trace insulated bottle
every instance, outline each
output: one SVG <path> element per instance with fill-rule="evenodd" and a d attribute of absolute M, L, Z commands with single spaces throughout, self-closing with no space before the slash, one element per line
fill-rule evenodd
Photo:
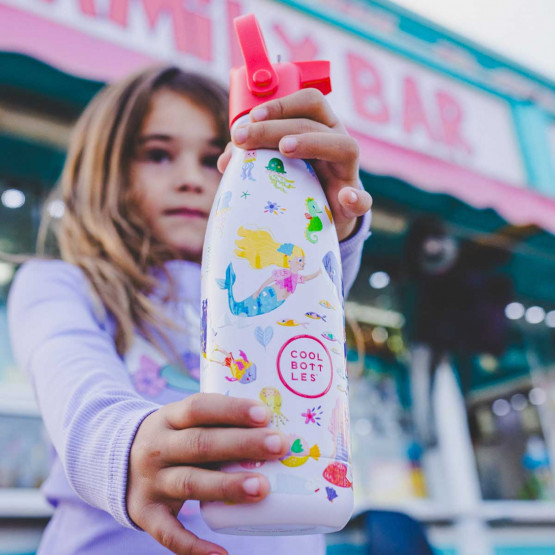
<path fill-rule="evenodd" d="M 342 273 L 337 235 L 328 201 L 314 171 L 308 161 L 284 158 L 276 149 L 243 150 L 235 147 L 219 187 L 208 222 L 201 272 L 201 391 L 259 400 L 272 410 L 270 426 L 280 430 L 287 438 L 290 451 L 278 461 L 243 461 L 222 466 L 228 472 L 251 470 L 267 475 L 272 489 L 265 500 L 251 505 L 201 502 L 202 517 L 214 531 L 231 534 L 288 535 L 332 532 L 343 528 L 352 514 L 353 498 L 349 440 L 349 423 Z M 248 120 L 250 110 L 262 103 L 311 86 L 326 94 L 331 90 L 328 61 L 317 61 L 271 64 L 258 23 L 252 14 L 234 19 L 246 66 L 230 70 L 230 124 L 233 128 Z"/>

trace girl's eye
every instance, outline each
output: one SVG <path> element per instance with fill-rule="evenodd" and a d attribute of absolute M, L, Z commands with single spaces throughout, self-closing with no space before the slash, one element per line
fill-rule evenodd
<path fill-rule="evenodd" d="M 155 149 L 151 149 L 146 152 L 145 155 L 146 160 L 152 162 L 156 163 L 160 163 L 171 160 L 171 154 L 166 150 L 157 148 Z"/>
<path fill-rule="evenodd" d="M 203 166 L 214 169 L 217 168 L 217 162 L 219 158 L 219 154 L 217 155 L 213 155 L 207 156 L 202 159 L 202 162 Z"/>

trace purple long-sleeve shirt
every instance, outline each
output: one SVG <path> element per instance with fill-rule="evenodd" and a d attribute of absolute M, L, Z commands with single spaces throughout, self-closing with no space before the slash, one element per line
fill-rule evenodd
<path fill-rule="evenodd" d="M 164 404 L 182 399 L 198 390 L 200 317 L 200 265 L 184 261 L 173 261 L 166 265 L 178 288 L 176 299 L 165 306 L 168 316 L 182 324 L 183 331 L 167 330 L 170 340 L 184 349 L 180 354 L 189 371 L 187 376 L 169 364 L 154 347 L 139 336 L 123 358 L 115 350 L 113 322 L 103 307 L 94 302 L 89 283 L 80 269 L 63 261 L 34 260 L 25 264 L 17 273 L 8 298 L 9 325 L 14 355 L 20 367 L 30 376 L 40 411 L 55 451 L 51 472 L 43 487 L 43 492 L 56 510 L 43 536 L 39 553 L 45 555 L 94 555 L 114 553 L 121 555 L 153 555 L 170 552 L 131 522 L 126 509 L 126 490 L 129 452 L 135 434 L 143 419 Z M 187 501 L 179 516 L 185 527 L 197 535 L 225 547 L 231 555 L 304 553 L 312 555 L 326 552 L 323 536 L 294 536 L 258 537 L 222 535 L 211 532 L 200 516 L 198 501 Z M 367 238 L 370 218 L 368 214 L 355 236 L 340 245 L 346 293 L 353 283 L 359 267 L 363 242 Z"/>

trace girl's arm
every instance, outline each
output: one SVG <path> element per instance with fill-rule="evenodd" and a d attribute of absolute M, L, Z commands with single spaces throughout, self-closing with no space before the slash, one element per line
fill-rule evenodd
<path fill-rule="evenodd" d="M 346 298 L 357 276 L 360 266 L 364 242 L 370 236 L 371 212 L 367 211 L 359 220 L 359 224 L 353 235 L 339 243 L 341 259 L 345 298 Z M 359 187 L 362 188 L 362 183 Z"/>
<path fill-rule="evenodd" d="M 144 530 L 174 553 L 192 555 L 225 554 L 226 550 L 215 544 L 198 538 L 185 529 L 176 516 L 186 499 L 215 500 L 236 503 L 250 503 L 262 500 L 271 489 L 268 480 L 262 475 L 244 472 L 229 473 L 207 470 L 215 463 L 242 459 L 264 460 L 277 459 L 287 453 L 288 443 L 278 431 L 266 427 L 270 419 L 270 409 L 255 401 L 212 394 L 197 394 L 163 407 L 143 399 L 134 389 L 125 366 L 115 350 L 111 326 L 93 303 L 87 280 L 78 268 L 60 261 L 31 261 L 18 271 L 8 299 L 9 324 L 14 353 L 19 366 L 30 376 L 45 425 L 73 489 L 86 502 L 109 513 L 123 526 Z"/>
<path fill-rule="evenodd" d="M 64 467 L 68 481 L 78 495 L 88 503 L 109 513 L 123 526 L 134 527 L 125 508 L 125 493 L 127 477 L 127 456 L 135 433 L 144 418 L 158 409 L 159 405 L 140 398 L 132 387 L 126 368 L 118 355 L 104 316 L 99 314 L 93 303 L 87 280 L 78 268 L 61 261 L 37 261 L 27 262 L 18 272 L 12 285 L 8 301 L 9 326 L 14 355 L 19 367 L 29 375 L 48 434 Z"/>

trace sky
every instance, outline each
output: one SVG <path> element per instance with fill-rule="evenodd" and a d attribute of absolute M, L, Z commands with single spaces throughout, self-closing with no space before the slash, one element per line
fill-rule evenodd
<path fill-rule="evenodd" d="M 555 0 L 393 0 L 398 4 L 452 31 L 501 54 L 547 77 L 555 82 Z"/>

